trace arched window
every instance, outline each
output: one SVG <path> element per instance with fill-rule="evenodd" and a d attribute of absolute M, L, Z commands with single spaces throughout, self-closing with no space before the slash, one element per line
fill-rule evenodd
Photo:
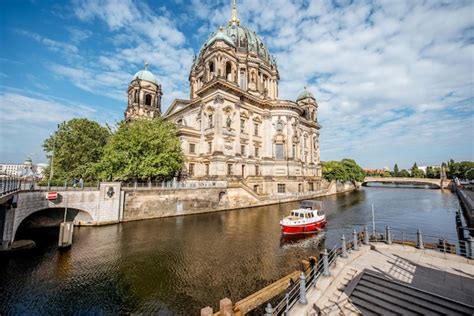
<path fill-rule="evenodd" d="M 210 78 L 212 79 L 215 75 L 215 69 L 214 62 L 210 61 L 209 64 L 209 68 Z"/>
<path fill-rule="evenodd" d="M 230 81 L 233 79 L 231 79 L 232 75 L 232 66 L 230 62 L 227 62 L 226 65 L 226 79 Z"/>
<path fill-rule="evenodd" d="M 149 94 L 148 93 L 145 97 L 145 105 L 150 106 L 152 105 L 152 96 Z"/>

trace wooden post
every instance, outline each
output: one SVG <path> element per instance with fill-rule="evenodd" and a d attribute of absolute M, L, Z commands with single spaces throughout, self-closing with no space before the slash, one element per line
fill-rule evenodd
<path fill-rule="evenodd" d="M 199 315 L 204 316 L 213 316 L 213 309 L 211 307 L 207 306 L 207 307 L 201 309 L 201 314 Z"/>
<path fill-rule="evenodd" d="M 229 298 L 223 298 L 225 299 L 221 299 L 219 303 L 220 307 L 220 316 L 234 316 L 232 302 Z"/>

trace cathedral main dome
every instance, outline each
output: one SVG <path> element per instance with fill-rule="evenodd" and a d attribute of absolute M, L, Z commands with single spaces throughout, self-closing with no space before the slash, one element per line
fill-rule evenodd
<path fill-rule="evenodd" d="M 272 65 L 276 65 L 276 61 L 270 54 L 267 47 L 261 38 L 253 31 L 244 26 L 240 25 L 240 21 L 237 17 L 235 1 L 234 1 L 232 16 L 227 26 L 221 27 L 210 36 L 201 49 L 195 64 L 197 64 L 202 57 L 203 53 L 207 47 L 213 44 L 216 40 L 220 39 L 232 46 L 235 47 L 238 52 L 254 53 L 261 59 Z"/>

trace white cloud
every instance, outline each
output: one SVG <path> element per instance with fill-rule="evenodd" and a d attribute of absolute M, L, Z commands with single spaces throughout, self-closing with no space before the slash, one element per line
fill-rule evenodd
<path fill-rule="evenodd" d="M 31 155 L 36 162 L 45 162 L 45 157 L 41 145 L 51 132 L 55 130 L 58 123 L 77 117 L 81 117 L 98 120 L 101 123 L 114 123 L 115 116 L 105 112 L 100 111 L 101 107 L 95 107 L 57 98 L 49 95 L 41 94 L 32 94 L 24 90 L 12 89 L 3 89 L 0 93 L 0 117 L 2 117 L 2 124 L 0 124 L 0 146 L 0 162 L 18 162 L 19 157 L 23 159 Z"/>
<path fill-rule="evenodd" d="M 54 40 L 40 35 L 36 33 L 24 30 L 17 30 L 18 33 L 22 35 L 27 36 L 44 45 L 52 51 L 62 53 L 65 55 L 74 55 L 78 53 L 78 49 L 75 45 Z"/>

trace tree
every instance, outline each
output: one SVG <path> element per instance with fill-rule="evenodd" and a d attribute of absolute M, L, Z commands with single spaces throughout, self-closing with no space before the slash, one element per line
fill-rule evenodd
<path fill-rule="evenodd" d="M 394 177 L 398 177 L 399 175 L 399 168 L 397 164 L 395 164 L 394 167 L 393 171 L 393 175 Z"/>
<path fill-rule="evenodd" d="M 418 168 L 416 161 L 411 169 L 411 176 L 415 178 L 424 178 L 425 176 L 424 172 Z"/>
<path fill-rule="evenodd" d="M 59 124 L 56 132 L 44 141 L 43 147 L 50 162 L 53 161 L 53 182 L 60 182 L 69 181 L 73 178 L 82 178 L 86 181 L 97 180 L 97 175 L 95 172 L 95 164 L 101 159 L 104 148 L 111 134 L 110 129 L 102 126 L 96 122 L 83 118 L 75 118 Z M 45 178 L 48 179 L 50 174 L 51 169 L 49 165 L 45 172 Z M 52 157 L 53 153 L 54 148 L 54 158 Z"/>
<path fill-rule="evenodd" d="M 356 181 L 361 182 L 365 179 L 365 174 L 363 170 L 354 160 L 350 159 L 344 159 L 341 161 L 336 161 L 322 162 L 322 169 L 323 177 L 329 181 L 335 180 L 344 181 Z"/>
<path fill-rule="evenodd" d="M 431 166 L 428 166 L 426 170 L 426 177 L 429 178 L 440 178 L 440 168 L 435 168 Z"/>
<path fill-rule="evenodd" d="M 399 172 L 399 177 L 410 177 L 410 174 L 407 170 L 403 169 Z"/>
<path fill-rule="evenodd" d="M 109 180 L 150 180 L 154 179 L 165 180 L 169 180 L 183 169 L 184 157 L 182 152 L 180 142 L 176 135 L 176 129 L 174 124 L 162 121 L 159 117 L 155 119 L 139 119 L 127 123 L 123 122 L 119 124 L 118 128 L 105 148 L 103 157 L 98 165 L 98 170 L 102 179 Z"/>
<path fill-rule="evenodd" d="M 467 170 L 465 174 L 465 178 L 469 180 L 474 180 L 474 168 L 470 168 L 472 169 Z"/>
<path fill-rule="evenodd" d="M 474 168 L 474 162 L 470 161 L 466 161 L 456 162 L 452 159 L 451 158 L 447 165 L 446 169 L 447 177 L 451 179 L 457 178 L 464 179 L 468 179 L 469 174 L 467 173 L 470 169 Z"/>

